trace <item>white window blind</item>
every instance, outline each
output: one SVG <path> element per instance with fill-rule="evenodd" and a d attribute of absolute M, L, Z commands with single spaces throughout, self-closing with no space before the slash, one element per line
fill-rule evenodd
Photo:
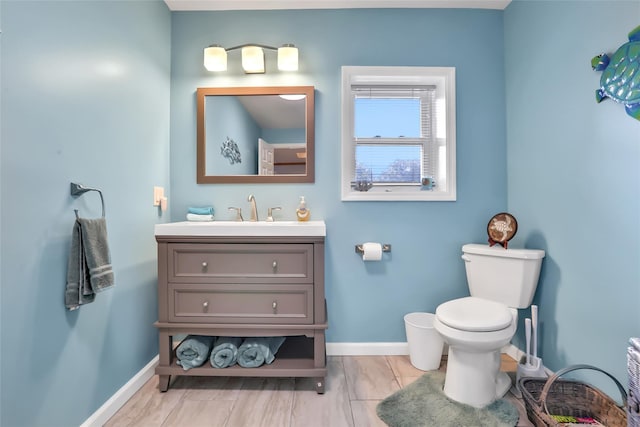
<path fill-rule="evenodd" d="M 424 177 L 434 178 L 438 152 L 435 141 L 435 86 L 429 85 L 354 85 L 351 89 L 354 109 L 353 146 L 356 163 L 353 178 L 354 182 L 367 181 L 375 185 L 420 185 Z"/>

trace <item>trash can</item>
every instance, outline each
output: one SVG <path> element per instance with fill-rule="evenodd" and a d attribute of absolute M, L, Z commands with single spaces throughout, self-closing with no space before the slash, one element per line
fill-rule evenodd
<path fill-rule="evenodd" d="M 442 356 L 444 341 L 438 332 L 434 329 L 433 324 L 435 316 L 433 313 L 427 313 L 415 312 L 404 315 L 405 326 L 411 364 L 415 367 L 423 371 L 436 370 L 439 368 Z"/>

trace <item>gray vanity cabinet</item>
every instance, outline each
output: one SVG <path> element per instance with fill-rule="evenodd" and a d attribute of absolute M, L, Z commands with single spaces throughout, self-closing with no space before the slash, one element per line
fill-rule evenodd
<path fill-rule="evenodd" d="M 324 237 L 317 236 L 263 237 L 225 237 L 156 235 L 158 250 L 158 320 L 155 324 L 159 331 L 159 364 L 156 368 L 161 392 L 168 389 L 171 375 L 277 377 L 312 377 L 316 379 L 316 391 L 323 394 L 326 371 L 325 334 L 327 322 L 324 289 Z M 278 352 L 273 363 L 256 368 L 243 368 L 238 365 L 222 369 L 213 368 L 207 360 L 203 366 L 185 371 L 176 362 L 173 337 L 183 334 L 244 337 L 265 336 L 287 336 L 286 340 Z"/>

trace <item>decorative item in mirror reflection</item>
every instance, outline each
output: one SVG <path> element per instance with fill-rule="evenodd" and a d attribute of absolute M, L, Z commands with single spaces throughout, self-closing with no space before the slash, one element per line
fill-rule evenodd
<path fill-rule="evenodd" d="M 222 143 L 221 150 L 221 155 L 229 160 L 230 164 L 241 163 L 241 154 L 239 150 L 238 145 L 231 139 L 227 136 L 226 140 Z"/>
<path fill-rule="evenodd" d="M 629 41 L 620 46 L 611 57 L 604 53 L 591 59 L 592 68 L 596 71 L 602 71 L 600 86 L 596 91 L 596 100 L 599 104 L 604 99 L 609 98 L 624 105 L 628 115 L 640 121 L 640 25 L 628 34 Z"/>

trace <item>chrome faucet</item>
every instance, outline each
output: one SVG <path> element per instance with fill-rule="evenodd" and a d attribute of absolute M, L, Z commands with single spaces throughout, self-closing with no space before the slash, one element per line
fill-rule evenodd
<path fill-rule="evenodd" d="M 251 214 L 250 221 L 254 222 L 258 221 L 258 216 L 256 202 L 255 198 L 253 194 L 249 195 L 247 200 L 251 203 Z"/>

